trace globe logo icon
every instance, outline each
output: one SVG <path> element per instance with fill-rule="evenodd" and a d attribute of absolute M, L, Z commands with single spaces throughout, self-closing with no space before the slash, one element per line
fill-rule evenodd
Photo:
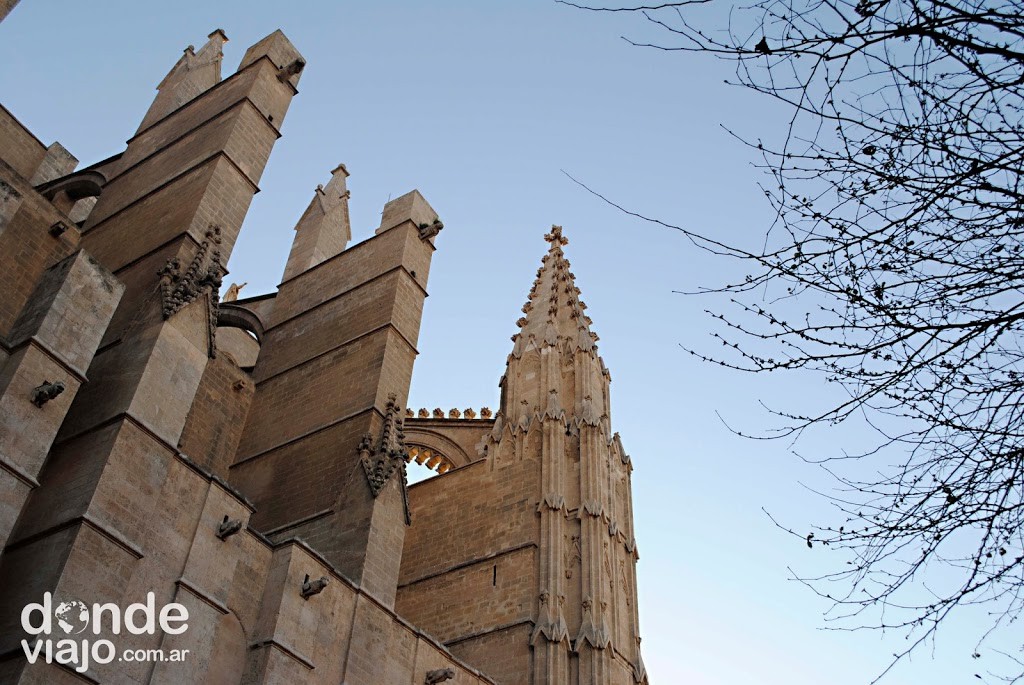
<path fill-rule="evenodd" d="M 72 600 L 59 603 L 53 612 L 58 624 L 65 634 L 77 634 L 82 632 L 88 627 L 89 619 L 89 609 L 83 602 L 76 600 Z"/>

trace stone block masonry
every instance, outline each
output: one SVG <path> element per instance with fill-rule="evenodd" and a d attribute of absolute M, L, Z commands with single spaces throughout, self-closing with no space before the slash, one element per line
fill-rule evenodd
<path fill-rule="evenodd" d="M 44 143 L 0 106 L 0 577 L 0 683 L 292 683 L 366 685 L 643 685 L 647 680 L 639 650 L 630 476 L 632 465 L 608 419 L 609 379 L 562 248 L 567 241 L 555 227 L 502 380 L 500 409 L 411 411 L 406 407 L 435 242 L 443 248 L 443 221 L 416 189 L 388 203 L 373 234 L 351 245 L 345 165 L 338 165 L 297 218 L 292 249 L 278 291 L 221 302 L 224 270 L 306 64 L 304 58 L 279 30 L 247 49 L 235 74 L 220 78 L 227 32 L 216 28 L 199 49 L 188 47 L 160 83 L 152 105 L 122 152 L 85 168 L 58 142 Z M 124 616 L 124 626 L 100 622 L 100 632 L 47 631 L 23 620 L 23 610 L 44 601 Z M 131 606 L 180 611 L 185 630 L 127 630 Z M 33 648 L 61 639 L 109 643 L 113 653 L 30 658 Z M 414 459 L 442 474 L 409 488 L 405 468 Z M 17 22 L 13 2 L 0 0 L 0 19 Z M 78 620 L 67 612 L 44 618 Z"/>

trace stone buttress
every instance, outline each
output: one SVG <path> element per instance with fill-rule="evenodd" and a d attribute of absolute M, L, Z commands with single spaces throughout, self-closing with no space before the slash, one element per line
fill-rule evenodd
<path fill-rule="evenodd" d="M 301 537 L 357 584 L 389 606 L 393 606 L 408 514 L 405 485 L 405 451 L 402 442 L 403 409 L 410 383 L 434 239 L 441 226 L 434 211 L 416 190 L 387 203 L 376 235 L 344 250 L 349 233 L 345 168 L 340 165 L 326 188 L 320 188 L 298 224 L 284 282 L 280 285 L 254 374 L 256 391 L 229 479 L 258 507 L 253 523 L 272 540 Z"/>
<path fill-rule="evenodd" d="M 178 581 L 192 546 L 195 506 L 183 489 L 189 467 L 176 447 L 208 359 L 215 354 L 216 313 L 221 276 L 296 88 L 303 59 L 279 30 L 249 48 L 236 73 L 220 81 L 220 46 L 226 38 L 217 30 L 196 56 L 203 64 L 179 63 L 163 83 L 152 109 L 124 152 L 82 172 L 35 187 L 58 209 L 70 209 L 83 192 L 99 198 L 81 222 L 67 218 L 49 229 L 59 242 L 73 237 L 82 252 L 57 264 L 45 276 L 11 331 L 13 341 L 29 340 L 28 353 L 57 345 L 62 368 L 48 380 L 65 379 L 66 391 L 38 412 L 55 438 L 35 444 L 21 471 L 43 465 L 37 477 L 24 473 L 32 491 L 9 532 L 0 563 L 0 680 L 16 680 L 25 660 L 18 660 L 19 612 L 28 602 L 37 602 L 45 591 L 102 602 L 145 596 L 148 590 L 158 589 L 156 602 L 165 603 L 185 593 Z M 149 664 L 124 664 L 121 677 L 146 681 Z M 160 637 L 140 636 L 130 646 L 155 647 Z M 80 323 L 79 339 L 68 341 L 68 331 Z M 4 435 L 19 435 L 31 428 L 25 423 Z"/>

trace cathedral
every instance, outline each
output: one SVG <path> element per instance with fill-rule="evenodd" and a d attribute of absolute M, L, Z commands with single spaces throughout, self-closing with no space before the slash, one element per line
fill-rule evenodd
<path fill-rule="evenodd" d="M 200 49 L 188 48 L 159 84 L 156 98 L 121 153 L 83 168 L 60 143 L 43 143 L 5 107 L 0 112 L 0 684 L 162 683 L 640 685 L 648 682 L 640 650 L 630 459 L 610 424 L 609 377 L 566 255 L 568 239 L 559 226 L 537 231 L 538 270 L 516 325 L 506 363 L 496 409 L 411 409 L 406 406 L 433 251 L 445 248 L 442 217 L 416 189 L 387 203 L 372 237 L 351 244 L 346 167 L 335 168 L 300 217 L 277 292 L 239 298 L 239 286 L 222 282 L 229 257 L 305 67 L 305 59 L 279 30 L 248 48 L 236 72 L 221 79 L 223 31 L 215 30 Z M 410 486 L 405 470 L 414 461 L 439 474 Z M 14 4 L 0 1 L 0 21 Z"/>

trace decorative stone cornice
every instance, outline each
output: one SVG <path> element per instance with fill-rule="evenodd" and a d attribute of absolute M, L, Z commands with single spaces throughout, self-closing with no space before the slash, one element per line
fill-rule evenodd
<path fill-rule="evenodd" d="M 480 408 L 479 413 L 471 407 L 463 409 L 451 408 L 447 413 L 439 407 L 432 410 L 421 408 L 416 413 L 410 408 L 405 410 L 405 414 L 406 418 L 459 420 L 489 420 L 493 415 L 490 409 L 486 407 Z"/>
<path fill-rule="evenodd" d="M 605 510 L 603 504 L 596 500 L 588 500 L 583 502 L 583 503 L 579 510 L 578 518 L 582 519 L 586 514 L 594 518 L 605 516 Z"/>
<path fill-rule="evenodd" d="M 556 493 L 547 493 L 537 505 L 537 513 L 540 514 L 543 510 L 547 510 L 556 512 L 560 511 L 568 513 L 567 506 L 564 496 Z"/>

